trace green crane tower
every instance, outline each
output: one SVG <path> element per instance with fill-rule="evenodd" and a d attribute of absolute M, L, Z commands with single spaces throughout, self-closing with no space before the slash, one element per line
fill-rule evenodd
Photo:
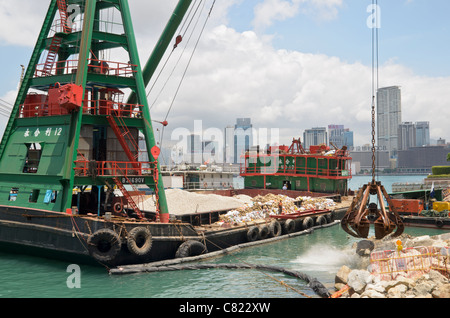
<path fill-rule="evenodd" d="M 156 144 L 146 94 L 146 87 L 150 74 L 144 76 L 139 59 L 128 0 L 51 0 L 50 5 L 3 136 L 0 147 L 0 205 L 13 206 L 61 212 L 77 207 L 80 213 L 88 212 L 101 214 L 109 209 L 121 211 L 123 207 L 120 203 L 113 206 L 111 199 L 115 185 L 120 189 L 129 207 L 133 209 L 137 217 L 143 217 L 136 200 L 127 190 L 125 185 L 146 184 L 156 196 L 158 217 L 161 222 L 168 222 L 168 210 L 158 161 L 159 149 Z M 180 1 L 145 69 L 155 69 L 167 47 L 190 4 L 190 1 Z M 130 94 L 133 98 L 124 102 L 125 94 Z"/>

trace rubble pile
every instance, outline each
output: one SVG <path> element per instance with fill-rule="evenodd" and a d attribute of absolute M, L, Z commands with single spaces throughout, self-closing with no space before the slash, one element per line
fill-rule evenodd
<path fill-rule="evenodd" d="M 450 280 L 436 270 L 432 270 L 422 275 L 415 278 L 410 278 L 400 275 L 395 279 L 386 281 L 382 280 L 365 270 L 353 270 L 344 267 L 339 271 L 338 275 L 350 288 L 349 290 L 343 293 L 342 298 L 450 298 Z"/>
<path fill-rule="evenodd" d="M 254 221 L 260 219 L 264 219 L 272 215 L 276 215 L 280 213 L 280 207 L 281 205 L 282 214 L 293 214 L 309 210 L 319 210 L 328 209 L 335 206 L 334 200 L 324 198 L 298 197 L 294 199 L 284 195 L 268 194 L 264 196 L 255 196 L 252 200 L 241 207 L 230 211 L 220 217 L 222 222 L 226 223 L 237 224 Z M 301 202 L 300 206 L 296 206 L 296 202 Z"/>
<path fill-rule="evenodd" d="M 223 215 L 220 216 L 220 223 L 240 224 L 255 221 L 261 219 L 261 220 L 266 218 L 267 214 L 262 210 L 250 211 L 246 212 L 237 210 L 232 210 Z"/>
<path fill-rule="evenodd" d="M 323 210 L 332 208 L 336 206 L 336 204 L 332 199 L 322 198 L 315 198 L 304 196 L 306 197 L 299 197 L 295 200 L 300 201 L 301 199 L 302 203 L 301 205 L 298 209 L 298 211 L 302 212 L 302 211 L 315 209 L 316 210 Z"/>
<path fill-rule="evenodd" d="M 335 282 L 336 293 L 334 297 L 351 298 L 450 298 L 450 255 L 449 251 L 450 241 L 450 233 L 434 237 L 426 236 L 416 238 L 403 236 L 402 240 L 382 241 L 360 241 L 366 243 L 362 249 L 357 248 L 357 253 L 362 259 L 359 268 L 351 269 L 347 266 L 342 266 L 336 275 Z M 388 246 L 391 250 L 385 250 Z M 409 247 L 404 249 L 403 245 Z M 396 250 L 391 248 L 397 246 Z"/>

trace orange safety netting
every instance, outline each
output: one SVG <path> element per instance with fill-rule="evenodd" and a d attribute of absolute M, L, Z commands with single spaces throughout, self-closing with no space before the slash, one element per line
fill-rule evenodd
<path fill-rule="evenodd" d="M 449 247 L 413 247 L 408 249 L 396 250 L 376 251 L 372 252 L 370 257 L 371 269 L 371 273 L 374 275 L 379 275 L 381 280 L 391 280 L 395 279 L 399 276 L 410 278 L 416 278 L 432 270 L 437 270 L 446 277 L 450 277 L 449 272 L 450 274 L 450 252 Z"/>

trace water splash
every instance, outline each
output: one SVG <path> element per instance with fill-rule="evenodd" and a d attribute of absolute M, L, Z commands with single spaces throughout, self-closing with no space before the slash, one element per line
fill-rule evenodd
<path fill-rule="evenodd" d="M 296 269 L 305 271 L 322 272 L 328 272 L 332 273 L 337 271 L 341 266 L 346 265 L 350 267 L 358 261 L 358 257 L 355 253 L 354 249 L 349 248 L 341 249 L 331 246 L 323 244 L 316 244 L 304 253 L 292 261 Z"/>

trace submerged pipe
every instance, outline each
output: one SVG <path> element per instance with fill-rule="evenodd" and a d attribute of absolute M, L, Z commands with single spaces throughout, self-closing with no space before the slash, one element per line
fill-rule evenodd
<path fill-rule="evenodd" d="M 316 279 L 305 274 L 288 269 L 276 266 L 247 264 L 199 264 L 181 265 L 181 263 L 199 261 L 221 255 L 231 253 L 246 247 L 250 247 L 280 240 L 292 237 L 309 234 L 313 232 L 315 228 L 327 228 L 339 224 L 341 221 L 337 221 L 324 225 L 320 225 L 303 231 L 271 238 L 259 241 L 245 243 L 233 246 L 229 248 L 196 256 L 161 261 L 151 263 L 120 266 L 108 269 L 110 275 L 124 275 L 167 271 L 184 270 L 194 270 L 215 268 L 230 269 L 251 269 L 273 271 L 277 271 L 300 279 L 308 283 L 308 286 L 319 296 L 323 298 L 329 298 L 331 295 L 324 285 Z"/>
<path fill-rule="evenodd" d="M 160 266 L 150 267 L 143 266 L 143 267 L 139 269 L 135 268 L 131 270 L 117 270 L 111 269 L 110 274 L 121 274 L 121 275 L 139 272 L 147 272 L 145 273 L 157 272 L 183 270 L 219 269 L 247 269 L 262 270 L 274 272 L 279 272 L 299 279 L 305 281 L 308 285 L 316 294 L 322 298 L 329 298 L 331 295 L 325 286 L 315 278 L 313 278 L 306 274 L 281 267 L 277 266 L 250 264 L 240 263 L 232 264 L 227 263 L 223 264 L 201 264 L 179 265 Z"/>
<path fill-rule="evenodd" d="M 184 17 L 192 2 L 192 0 L 180 0 L 164 30 L 152 53 L 147 62 L 142 72 L 145 86 L 147 86 L 167 49 Z M 137 98 L 135 92 L 132 92 L 128 100 L 127 104 L 137 104 Z"/>

